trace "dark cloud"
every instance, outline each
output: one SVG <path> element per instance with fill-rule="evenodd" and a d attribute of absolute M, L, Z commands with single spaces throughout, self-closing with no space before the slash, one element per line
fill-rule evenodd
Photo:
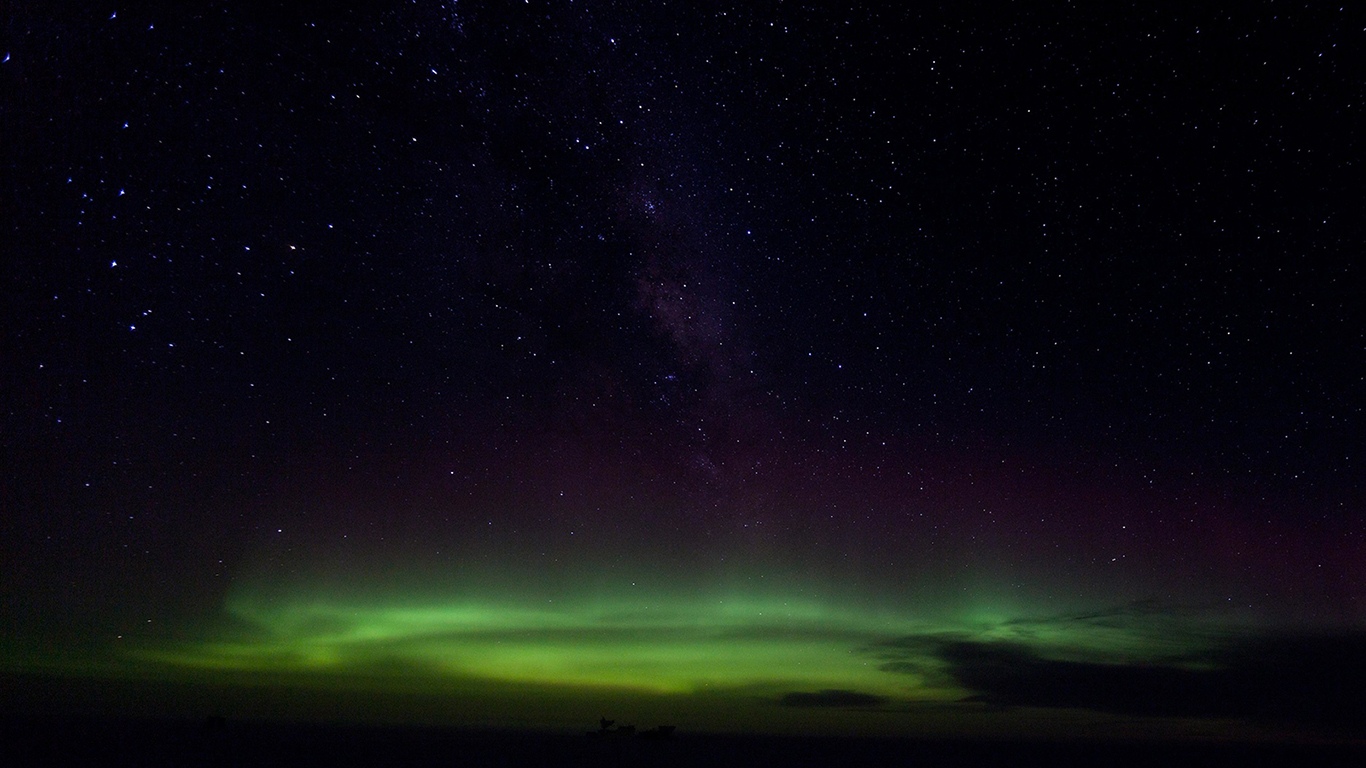
<path fill-rule="evenodd" d="M 884 706 L 887 702 L 886 698 L 871 694 L 849 690 L 828 689 L 815 692 L 790 692 L 781 697 L 780 702 L 783 706 L 813 708 L 859 708 Z"/>
<path fill-rule="evenodd" d="M 945 642 L 937 653 L 959 685 L 973 692 L 972 699 L 1002 706 L 1078 708 L 1129 715 L 1191 717 L 1224 717 L 1303 724 L 1361 732 L 1366 722 L 1366 634 L 1242 639 L 1202 655 L 1196 668 L 1171 665 L 1109 664 L 1048 659 L 1019 644 L 964 641 Z"/>

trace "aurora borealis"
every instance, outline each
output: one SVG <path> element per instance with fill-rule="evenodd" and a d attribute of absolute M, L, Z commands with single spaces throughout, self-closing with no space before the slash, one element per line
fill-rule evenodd
<path fill-rule="evenodd" d="M 1341 59 L 1363 34 L 1345 10 L 1246 4 L 1235 10 L 887 8 L 862 4 L 485 3 L 422 1 L 262 10 L 210 3 L 202 9 L 16 3 L 4 45 L 5 215 L 0 651 L 4 711 L 583 731 L 603 716 L 697 732 L 1070 740 L 1354 741 L 1366 719 L 1365 317 L 1362 313 L 1361 98 Z"/>

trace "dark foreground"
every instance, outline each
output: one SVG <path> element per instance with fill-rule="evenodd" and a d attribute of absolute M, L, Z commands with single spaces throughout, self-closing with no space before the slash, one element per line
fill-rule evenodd
<path fill-rule="evenodd" d="M 183 721 L 33 720 L 10 717 L 3 722 L 0 762 L 13 766 L 273 766 L 343 768 L 350 766 L 404 766 L 412 768 L 442 766 L 847 766 L 1159 766 L 1163 768 L 1182 766 L 1366 766 L 1366 748 L 1359 746 L 1319 746 L 1196 744 L 1039 743 L 741 736 L 680 733 L 667 740 L 604 738 L 575 734 L 267 724 L 220 721 Z"/>

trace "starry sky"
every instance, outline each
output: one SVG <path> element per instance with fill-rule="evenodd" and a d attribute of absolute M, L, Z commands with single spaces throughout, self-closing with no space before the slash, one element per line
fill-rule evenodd
<path fill-rule="evenodd" d="M 1234 738 L 1360 738 L 1366 717 L 1366 358 L 1363 94 L 1356 67 L 1366 23 L 1349 5 L 1255 1 L 1207 11 L 1196 4 L 555 2 L 225 3 L 19 3 L 7 3 L 0 47 L 4 240 L 0 262 L 0 666 L 9 709 L 553 728 L 593 727 L 599 715 L 699 730 L 799 733 Z"/>

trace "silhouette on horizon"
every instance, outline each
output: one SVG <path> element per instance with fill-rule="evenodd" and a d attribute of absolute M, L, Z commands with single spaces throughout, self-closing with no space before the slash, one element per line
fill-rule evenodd
<path fill-rule="evenodd" d="M 614 728 L 616 720 L 610 720 L 603 716 L 599 720 L 600 726 L 599 730 L 585 732 L 590 737 L 609 737 L 627 738 L 639 735 L 643 739 L 654 741 L 659 741 L 671 739 L 676 729 L 675 725 L 659 725 L 652 729 L 637 732 L 635 725 L 624 725 Z"/>

